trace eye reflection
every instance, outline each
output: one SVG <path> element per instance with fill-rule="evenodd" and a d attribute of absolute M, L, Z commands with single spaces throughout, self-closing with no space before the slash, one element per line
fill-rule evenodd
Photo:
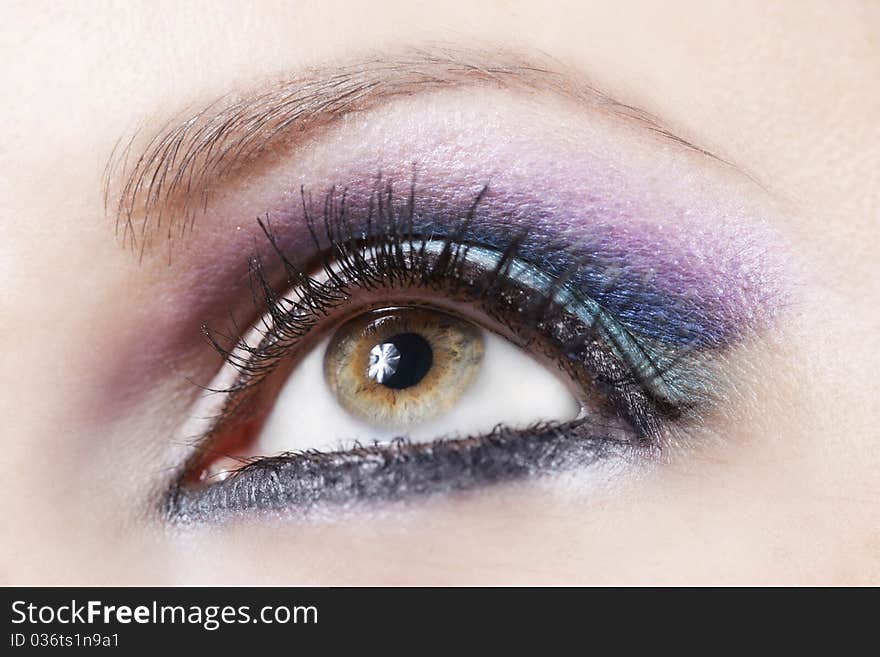
<path fill-rule="evenodd" d="M 388 342 L 383 342 L 374 346 L 370 351 L 370 360 L 367 374 L 369 378 L 392 389 L 403 389 L 418 384 L 433 364 L 433 352 L 427 341 L 416 333 L 404 333 L 391 337 Z"/>
<path fill-rule="evenodd" d="M 484 350 L 482 331 L 473 324 L 440 311 L 418 308 L 390 308 L 364 314 L 344 324 L 330 341 L 325 354 L 325 374 L 328 386 L 342 407 L 354 416 L 372 425 L 400 429 L 431 419 L 450 409 L 469 387 L 480 368 Z"/>

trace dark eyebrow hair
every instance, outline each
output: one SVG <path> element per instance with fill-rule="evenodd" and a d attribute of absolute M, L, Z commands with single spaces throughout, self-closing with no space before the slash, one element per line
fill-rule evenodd
<path fill-rule="evenodd" d="M 228 179 L 280 145 L 290 146 L 307 133 L 351 112 L 367 110 L 391 99 L 445 88 L 479 84 L 503 88 L 551 92 L 633 121 L 662 137 L 721 161 L 718 157 L 670 132 L 655 116 L 614 99 L 591 85 L 580 73 L 569 70 L 547 57 L 443 48 L 364 59 L 343 65 L 309 70 L 290 78 L 273 81 L 249 93 L 225 95 L 198 111 L 179 115 L 149 137 L 138 155 L 134 145 L 142 139 L 144 130 L 116 145 L 104 173 L 104 202 L 106 211 L 115 218 L 116 230 L 125 245 L 142 251 L 154 234 L 184 235 L 207 205 L 212 186 Z"/>

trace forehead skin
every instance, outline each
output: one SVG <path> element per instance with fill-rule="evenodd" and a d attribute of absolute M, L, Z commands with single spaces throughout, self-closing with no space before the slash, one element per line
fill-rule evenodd
<path fill-rule="evenodd" d="M 5 3 L 0 45 L 7 94 L 0 116 L 0 200 L 4 235 L 0 245 L 0 408 L 6 426 L 0 433 L 0 515 L 0 583 L 232 581 L 427 583 L 472 582 L 880 582 L 880 449 L 876 373 L 880 368 L 880 42 L 874 37 L 880 6 L 869 2 L 706 3 L 702 2 L 561 2 L 551 10 L 541 2 L 328 2 L 317 3 Z M 408 45 L 438 44 L 541 52 L 584 73 L 597 88 L 661 118 L 673 132 L 746 171 L 788 210 L 778 229 L 806 266 L 779 336 L 760 352 L 768 374 L 744 394 L 754 401 L 727 447 L 675 468 L 646 495 L 632 492 L 596 503 L 560 500 L 528 486 L 430 502 L 396 515 L 288 529 L 256 527 L 250 535 L 167 536 L 124 514 L 126 490 L 115 490 L 115 474 L 93 470 L 113 450 L 142 449 L 124 436 L 102 445 L 89 435 L 100 421 L 81 412 L 82 395 L 99 393 L 123 340 L 146 321 L 139 302 L 172 272 L 159 260 L 140 264 L 120 247 L 103 206 L 101 175 L 118 139 L 265 77 Z M 122 416 L 140 402 L 118 393 L 113 411 Z"/>

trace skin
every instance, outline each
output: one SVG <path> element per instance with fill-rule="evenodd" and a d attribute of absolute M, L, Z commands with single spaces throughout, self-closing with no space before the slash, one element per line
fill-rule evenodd
<path fill-rule="evenodd" d="M 868 2 L 678 3 L 578 1 L 550 9 L 540 3 L 352 3 L 225 5 L 166 3 L 99 5 L 7 3 L 0 49 L 10 93 L 0 123 L 0 203 L 6 211 L 0 253 L 0 388 L 3 419 L 0 496 L 0 582 L 25 583 L 677 583 L 880 584 L 880 449 L 875 371 L 880 371 L 880 123 L 880 44 L 869 31 L 880 21 L 880 7 Z M 169 529 L 144 513 L 145 501 L 160 497 L 161 469 L 181 455 L 155 439 L 173 432 L 193 394 L 181 373 L 209 373 L 217 362 L 191 330 L 174 342 L 172 303 L 198 287 L 187 263 L 204 258 L 211 236 L 170 259 L 153 255 L 141 260 L 114 237 L 114 221 L 103 209 L 102 174 L 116 142 L 140 125 L 156 126 L 181 111 L 279 73 L 336 62 L 399 45 L 402 38 L 415 47 L 433 43 L 546 53 L 619 100 L 649 111 L 684 139 L 708 149 L 758 181 L 743 192 L 769 208 L 773 243 L 791 295 L 772 323 L 729 354 L 730 397 L 699 445 L 673 452 L 661 466 L 586 486 L 577 473 L 396 504 L 323 513 L 306 519 L 264 518 L 208 528 Z M 301 156 L 318 170 L 322 145 Z M 718 167 L 701 156 L 696 167 Z"/>

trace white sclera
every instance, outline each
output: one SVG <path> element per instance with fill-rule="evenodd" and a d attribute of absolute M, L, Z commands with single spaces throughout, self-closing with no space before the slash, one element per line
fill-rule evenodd
<path fill-rule="evenodd" d="M 325 380 L 323 365 L 324 355 L 329 339 L 316 347 L 303 359 L 284 385 L 264 426 L 257 447 L 259 455 L 270 455 L 282 452 L 314 449 L 324 451 L 348 448 L 356 441 L 364 445 L 386 441 L 402 436 L 414 442 L 429 442 L 440 439 L 484 434 L 500 423 L 512 428 L 524 428 L 538 421 L 565 421 L 573 419 L 580 413 L 580 405 L 560 378 L 525 352 L 497 334 L 485 330 L 483 359 L 475 380 L 449 411 L 416 426 L 397 431 L 371 425 L 352 416 L 340 406 Z"/>

